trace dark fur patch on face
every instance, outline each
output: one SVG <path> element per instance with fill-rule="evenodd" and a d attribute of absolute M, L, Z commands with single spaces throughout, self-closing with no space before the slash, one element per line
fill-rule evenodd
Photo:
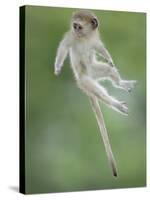
<path fill-rule="evenodd" d="M 91 24 L 93 28 L 94 29 L 98 27 L 98 22 L 97 18 L 93 15 L 94 14 L 87 10 L 81 10 L 79 11 L 78 11 L 74 13 L 73 14 L 72 20 L 73 19 L 74 20 L 79 19 L 83 21 L 85 21 L 89 23 L 91 23 Z"/>

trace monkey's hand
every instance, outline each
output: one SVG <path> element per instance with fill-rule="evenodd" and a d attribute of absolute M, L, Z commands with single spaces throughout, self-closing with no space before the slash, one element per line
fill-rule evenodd
<path fill-rule="evenodd" d="M 115 67 L 115 65 L 112 59 L 113 58 L 104 58 L 104 61 L 108 63 L 110 65 L 108 66 Z"/>
<path fill-rule="evenodd" d="M 111 60 L 107 60 L 108 64 L 112 67 L 115 67 L 115 65 L 113 61 Z"/>
<path fill-rule="evenodd" d="M 60 74 L 61 70 L 61 68 L 58 68 L 55 66 L 54 74 L 57 76 Z"/>

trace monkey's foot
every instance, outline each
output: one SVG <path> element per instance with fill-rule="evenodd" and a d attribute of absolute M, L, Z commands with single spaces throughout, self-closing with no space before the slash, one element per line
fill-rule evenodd
<path fill-rule="evenodd" d="M 125 90 L 128 92 L 131 92 L 132 90 L 135 86 L 137 82 L 138 81 L 132 80 L 130 81 L 121 81 L 120 86 Z"/>
<path fill-rule="evenodd" d="M 115 107 L 119 113 L 120 112 L 122 114 L 127 116 L 128 114 L 128 108 L 126 102 L 122 101 L 120 102 L 118 101 L 115 106 Z"/>

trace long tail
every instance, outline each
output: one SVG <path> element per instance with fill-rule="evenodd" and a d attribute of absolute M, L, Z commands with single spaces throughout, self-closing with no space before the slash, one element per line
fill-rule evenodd
<path fill-rule="evenodd" d="M 118 173 L 117 172 L 117 168 L 115 159 L 113 155 L 111 147 L 108 136 L 107 129 L 106 129 L 104 120 L 102 112 L 100 108 L 99 103 L 97 97 L 93 96 L 91 96 L 90 99 L 91 105 L 94 112 L 95 113 L 98 124 L 101 134 L 102 138 L 105 148 L 108 160 L 112 169 L 112 172 L 115 177 L 117 177 Z"/>

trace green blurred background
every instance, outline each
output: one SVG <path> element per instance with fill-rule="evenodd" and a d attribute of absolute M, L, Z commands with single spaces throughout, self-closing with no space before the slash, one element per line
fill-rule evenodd
<path fill-rule="evenodd" d="M 108 82 L 103 83 L 107 88 L 109 93 L 121 100 L 125 100 L 128 104 L 129 108 L 129 116 L 125 117 L 101 104 L 112 148 L 117 162 L 119 173 L 118 179 L 112 176 L 110 167 L 107 161 L 106 155 L 95 117 L 93 113 L 88 98 L 77 87 L 71 70 L 69 64 L 69 59 L 66 60 L 60 76 L 55 78 L 54 73 L 54 63 L 57 47 L 65 32 L 69 29 L 71 13 L 77 9 L 56 8 L 32 6 L 26 6 L 26 39 L 25 44 L 26 58 L 25 62 L 26 72 L 26 131 L 25 135 L 26 161 L 26 193 L 62 192 L 66 191 L 87 190 L 110 188 L 136 187 L 145 186 L 146 182 L 146 15 L 143 13 L 139 13 L 108 11 L 94 11 L 100 21 L 101 37 L 112 56 L 123 79 L 133 79 L 138 80 L 138 84 L 134 91 L 130 94 L 115 88 Z"/>

